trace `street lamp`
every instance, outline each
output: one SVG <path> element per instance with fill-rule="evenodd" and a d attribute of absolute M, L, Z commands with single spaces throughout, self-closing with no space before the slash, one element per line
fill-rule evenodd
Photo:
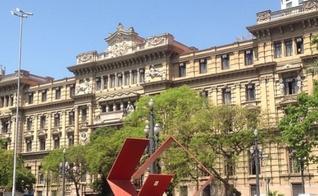
<path fill-rule="evenodd" d="M 152 98 L 151 98 L 149 102 L 150 112 L 150 126 L 146 125 L 144 131 L 146 135 L 147 136 L 145 137 L 150 139 L 149 144 L 149 149 L 148 147 L 149 153 L 150 157 L 151 156 L 157 147 L 159 139 L 159 135 L 160 129 L 161 129 L 160 124 L 156 123 L 155 125 L 154 120 L 154 111 L 153 113 L 154 102 Z M 155 168 L 155 162 L 153 162 L 150 166 L 150 173 L 156 173 Z"/>
<path fill-rule="evenodd" d="M 260 189 L 259 184 L 260 186 L 259 180 L 260 166 L 259 161 L 260 163 L 260 159 L 262 156 L 262 147 L 260 146 L 258 146 L 258 132 L 255 128 L 254 133 L 254 146 L 251 146 L 250 148 L 250 152 L 253 157 L 255 162 L 256 172 L 256 195 L 259 196 L 260 196 Z"/>
<path fill-rule="evenodd" d="M 15 194 L 16 184 L 16 177 L 17 157 L 18 139 L 19 129 L 18 131 L 19 119 L 19 109 L 20 89 L 20 77 L 21 65 L 22 45 L 22 35 L 23 19 L 33 15 L 33 13 L 29 12 L 23 12 L 20 8 L 16 8 L 17 13 L 13 11 L 10 11 L 11 14 L 20 18 L 20 32 L 19 51 L 18 71 L 17 94 L 16 99 L 16 119 L 15 134 L 14 143 L 15 141 L 14 154 L 14 160 L 13 177 L 12 196 L 16 195 Z"/>
<path fill-rule="evenodd" d="M 65 184 L 66 170 L 70 169 L 69 168 L 69 165 L 67 161 L 66 163 L 66 156 L 65 158 L 66 150 L 67 149 L 63 149 L 63 161 L 64 162 L 60 163 L 60 170 L 62 174 L 62 196 L 65 196 Z"/>

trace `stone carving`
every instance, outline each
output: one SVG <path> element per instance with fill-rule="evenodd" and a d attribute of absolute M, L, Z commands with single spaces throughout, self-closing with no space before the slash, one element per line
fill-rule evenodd
<path fill-rule="evenodd" d="M 116 39 L 116 43 L 112 46 L 112 52 L 113 56 L 120 56 L 127 53 L 129 46 L 126 42 L 124 37 L 119 33 L 117 36 L 119 37 Z"/>
<path fill-rule="evenodd" d="M 79 61 L 80 62 L 84 62 L 82 63 L 87 62 L 93 59 L 94 55 L 98 52 L 95 51 L 91 51 L 93 52 L 89 52 L 82 54 L 78 55 L 77 57 Z"/>
<path fill-rule="evenodd" d="M 148 38 L 147 41 L 149 46 L 155 46 L 161 44 L 165 41 L 165 37 L 163 36 L 153 36 L 155 37 Z"/>
<path fill-rule="evenodd" d="M 84 93 L 84 94 L 91 93 L 92 89 L 92 87 L 91 87 L 86 79 L 84 79 L 84 83 L 78 85 L 80 86 L 76 87 L 76 94 L 77 94 L 81 91 L 85 92 Z"/>
<path fill-rule="evenodd" d="M 304 1 L 303 4 L 303 9 L 304 11 L 308 11 L 317 10 L 318 8 L 318 0 L 312 0 L 310 1 Z"/>
<path fill-rule="evenodd" d="M 166 79 L 166 73 L 164 72 L 160 72 L 157 68 L 156 69 L 154 65 L 151 65 L 149 69 L 149 71 L 147 75 L 146 73 L 145 81 L 150 81 L 150 77 L 152 79 L 155 77 L 161 77 L 162 80 Z"/>
<path fill-rule="evenodd" d="M 268 10 L 266 11 L 265 11 L 257 13 L 257 22 L 261 22 L 270 21 L 271 17 L 271 12 L 272 11 Z"/>
<path fill-rule="evenodd" d="M 301 92 L 302 88 L 302 81 L 300 76 L 297 77 L 297 82 L 298 92 Z"/>
<path fill-rule="evenodd" d="M 127 116 L 131 115 L 134 111 L 134 106 L 130 103 L 132 102 L 128 101 L 128 106 L 127 104 L 126 112 Z"/>

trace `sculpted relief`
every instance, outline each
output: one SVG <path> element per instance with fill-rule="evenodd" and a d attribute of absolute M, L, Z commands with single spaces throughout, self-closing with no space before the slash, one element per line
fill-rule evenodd
<path fill-rule="evenodd" d="M 145 81 L 147 82 L 151 81 L 149 80 L 152 79 L 156 77 L 161 77 L 162 80 L 166 79 L 166 73 L 162 71 L 161 71 L 158 69 L 153 65 L 151 65 L 148 72 L 145 77 Z"/>

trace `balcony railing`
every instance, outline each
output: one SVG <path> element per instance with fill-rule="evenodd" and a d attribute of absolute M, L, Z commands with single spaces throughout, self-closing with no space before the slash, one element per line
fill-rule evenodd
<path fill-rule="evenodd" d="M 318 10 L 318 0 L 309 0 L 303 2 L 302 5 L 297 6 L 286 9 L 281 10 L 273 12 L 270 11 L 272 10 L 269 10 L 257 13 L 257 23 L 268 22 L 273 20 L 282 18 L 287 16 L 291 16 L 297 14 L 311 11 L 315 11 Z"/>

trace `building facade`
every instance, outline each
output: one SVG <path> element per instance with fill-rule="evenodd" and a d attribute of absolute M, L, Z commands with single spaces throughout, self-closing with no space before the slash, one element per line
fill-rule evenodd
<path fill-rule="evenodd" d="M 243 39 L 234 43 L 201 50 L 178 43 L 171 34 L 162 34 L 146 38 L 140 37 L 133 28 L 125 29 L 123 25 L 119 24 L 116 31 L 105 39 L 109 46 L 104 52 L 90 51 L 78 55 L 76 64 L 66 68 L 73 73 L 74 77 L 55 80 L 53 78 L 36 76 L 23 69 L 19 77 L 17 72 L 8 75 L 2 70 L 0 77 L 0 136 L 7 139 L 7 149 L 13 149 L 16 126 L 15 122 L 18 122 L 18 151 L 24 159 L 27 167 L 34 173 L 38 181 L 34 188 L 34 196 L 46 195 L 51 196 L 58 195 L 60 182 L 49 183 L 40 172 L 42 158 L 46 155 L 48 150 L 86 143 L 90 133 L 99 126 L 121 126 L 126 114 L 134 109 L 130 106 L 142 96 L 157 94 L 166 89 L 186 84 L 192 88 L 201 91 L 215 104 L 239 104 L 245 107 L 259 107 L 268 121 L 262 126 L 274 129 L 284 113 L 284 106 L 290 103 L 296 103 L 296 97 L 301 92 L 312 93 L 314 75 L 307 71 L 313 60 L 318 58 L 318 51 L 310 43 L 313 37 L 318 31 L 318 0 L 310 0 L 294 8 L 274 12 L 268 11 L 257 13 L 257 23 L 247 28 L 254 37 L 250 39 Z M 286 196 L 299 194 L 301 186 L 301 178 L 299 168 L 295 167 L 293 153 L 287 147 L 271 142 L 262 150 L 266 157 L 262 161 L 260 172 L 260 189 L 262 194 L 269 190 L 278 190 Z M 255 167 L 249 162 L 250 158 L 247 151 L 242 157 L 232 174 L 231 183 L 245 195 L 254 195 L 256 189 L 255 176 Z M 315 163 L 305 169 L 305 183 L 306 193 L 317 193 L 318 179 Z M 90 191 L 87 185 L 92 181 L 88 174 L 82 181 L 81 193 L 88 195 Z M 194 191 L 192 187 L 185 184 L 180 186 L 179 195 L 189 195 Z M 217 185 L 212 184 L 202 192 L 202 196 L 217 195 L 214 190 Z M 17 77 L 21 78 L 21 93 L 17 107 Z M 67 195 L 75 195 L 70 185 L 67 189 Z M 16 121 L 16 110 L 19 106 L 19 121 Z M 220 161 L 219 168 L 225 174 L 225 169 Z"/>
<path fill-rule="evenodd" d="M 304 1 L 307 1 L 305 0 L 281 0 L 281 9 L 285 9 L 301 5 Z"/>

